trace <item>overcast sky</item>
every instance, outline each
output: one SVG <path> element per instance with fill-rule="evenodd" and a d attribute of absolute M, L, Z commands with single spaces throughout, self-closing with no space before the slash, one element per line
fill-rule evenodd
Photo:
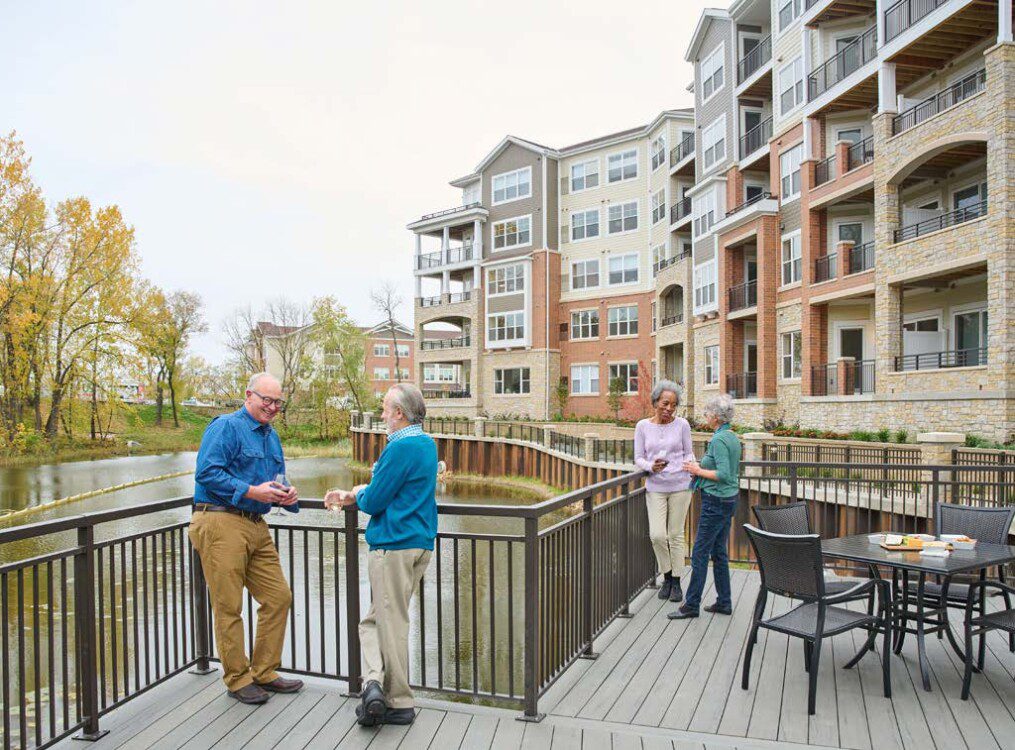
<path fill-rule="evenodd" d="M 682 60 L 703 3 L 698 0 L 548 2 L 529 0 L 484 4 L 460 2 L 173 2 L 1 2 L 5 41 L 0 46 L 0 129 L 17 131 L 33 159 L 33 174 L 51 202 L 85 194 L 98 205 L 117 203 L 135 229 L 145 275 L 165 289 L 191 289 L 202 295 L 210 330 L 194 347 L 213 362 L 222 359 L 221 322 L 234 308 L 282 294 L 302 301 L 332 293 L 365 325 L 377 322 L 367 292 L 387 278 L 398 284 L 404 298 L 400 318 L 412 325 L 412 235 L 404 227 L 413 218 L 460 203 L 461 193 L 446 182 L 468 172 L 508 133 L 556 147 L 647 122 L 665 108 L 690 106 L 691 67 Z"/>

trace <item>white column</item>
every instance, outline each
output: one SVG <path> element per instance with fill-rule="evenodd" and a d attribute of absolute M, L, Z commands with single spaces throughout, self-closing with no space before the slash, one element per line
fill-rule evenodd
<path fill-rule="evenodd" d="M 819 158 L 815 154 L 813 131 L 814 118 L 805 117 L 803 120 L 803 144 L 804 160 Z"/>
<path fill-rule="evenodd" d="M 999 26 L 998 43 L 1009 42 L 1013 41 L 1012 16 L 1012 0 L 999 0 Z"/>
<path fill-rule="evenodd" d="M 478 219 L 474 220 L 473 241 L 473 256 L 478 262 L 482 257 L 482 236 L 483 226 L 481 220 Z"/>
<path fill-rule="evenodd" d="M 448 259 L 448 253 L 450 237 L 450 228 L 446 225 L 443 229 L 442 240 L 442 262 L 446 263 Z"/>
<path fill-rule="evenodd" d="M 876 0 L 876 7 L 875 11 L 876 15 L 877 37 L 877 46 L 880 47 L 885 44 L 885 29 L 884 14 L 885 4 L 884 0 Z"/>
<path fill-rule="evenodd" d="M 422 245 L 421 240 L 421 234 L 415 234 L 415 254 L 418 258 L 422 253 L 421 246 Z"/>
<path fill-rule="evenodd" d="M 481 268 L 478 264 L 473 267 L 473 290 L 478 293 L 481 283 Z"/>
<path fill-rule="evenodd" d="M 898 113 L 896 77 L 896 68 L 895 63 L 886 62 L 882 62 L 880 67 L 879 76 L 879 113 Z"/>
<path fill-rule="evenodd" d="M 450 290 L 450 271 L 445 270 L 442 275 L 442 280 L 441 291 L 442 295 L 447 295 Z"/>
<path fill-rule="evenodd" d="M 415 280 L 415 294 L 416 298 L 420 298 L 422 296 L 421 291 L 421 277 L 416 275 Z"/>

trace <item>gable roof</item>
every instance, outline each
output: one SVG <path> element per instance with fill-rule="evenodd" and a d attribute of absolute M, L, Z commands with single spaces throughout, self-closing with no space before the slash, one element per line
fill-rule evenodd
<path fill-rule="evenodd" d="M 455 187 L 461 187 L 476 180 L 487 166 L 509 146 L 513 144 L 541 155 L 555 157 L 559 155 L 555 149 L 512 135 L 508 135 L 490 152 L 484 157 L 471 174 L 456 179 L 448 183 Z"/>
<path fill-rule="evenodd" d="M 391 336 L 391 330 L 387 321 L 383 321 L 371 327 L 359 326 L 360 330 L 368 337 Z M 403 337 L 413 338 L 413 334 L 412 330 L 403 324 L 396 320 L 393 326 L 396 337 L 400 336 Z"/>
<path fill-rule="evenodd" d="M 684 58 L 688 62 L 693 63 L 710 24 L 714 20 L 730 20 L 729 14 L 726 10 L 713 8 L 707 8 L 702 11 L 691 38 L 690 44 Z"/>

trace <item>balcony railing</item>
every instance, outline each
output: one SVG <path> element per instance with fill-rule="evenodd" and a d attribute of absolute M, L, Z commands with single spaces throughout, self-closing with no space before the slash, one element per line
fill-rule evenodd
<path fill-rule="evenodd" d="M 442 350 L 466 347 L 470 346 L 470 336 L 459 337 L 446 339 L 437 339 L 423 340 L 420 347 L 424 350 Z"/>
<path fill-rule="evenodd" d="M 728 374 L 726 378 L 726 391 L 733 399 L 753 398 L 757 397 L 757 372 L 746 372 L 740 373 Z"/>
<path fill-rule="evenodd" d="M 740 140 L 740 158 L 743 159 L 749 155 L 754 153 L 766 145 L 771 137 L 773 120 L 769 117 L 743 135 Z"/>
<path fill-rule="evenodd" d="M 764 200 L 773 198 L 773 195 L 769 191 L 764 191 L 748 199 L 726 212 L 725 216 L 728 218 L 740 212 L 750 206 Z"/>
<path fill-rule="evenodd" d="M 459 246 L 449 247 L 445 250 L 418 255 L 416 266 L 417 270 L 425 270 L 431 268 L 454 264 L 473 260 L 474 255 L 473 250 L 473 243 L 469 242 Z"/>
<path fill-rule="evenodd" d="M 670 166 L 672 167 L 679 163 L 689 156 L 694 153 L 695 143 L 695 139 L 693 134 L 689 134 L 684 137 L 682 141 L 671 149 L 670 156 Z"/>
<path fill-rule="evenodd" d="M 438 296 L 424 297 L 419 298 L 419 303 L 421 307 L 433 307 L 438 306 L 442 303 L 443 295 L 436 295 Z"/>
<path fill-rule="evenodd" d="M 680 201 L 672 205 L 670 209 L 670 223 L 675 224 L 691 214 L 692 200 L 689 196 L 684 198 Z"/>
<path fill-rule="evenodd" d="M 816 187 L 826 183 L 835 178 L 836 166 L 836 155 L 834 154 L 819 162 L 815 166 L 815 173 L 814 186 Z"/>
<path fill-rule="evenodd" d="M 827 364 L 817 365 L 811 367 L 811 395 L 816 396 L 821 396 L 836 395 L 838 392 L 838 368 L 836 363 L 831 363 Z"/>
<path fill-rule="evenodd" d="M 897 135 L 919 124 L 937 114 L 984 90 L 986 83 L 986 70 L 982 69 L 969 75 L 942 91 L 917 104 L 893 118 L 892 125 L 893 135 Z"/>
<path fill-rule="evenodd" d="M 875 58 L 877 54 L 877 28 L 875 24 L 869 28 L 856 40 L 841 49 L 808 76 L 808 101 L 812 101 L 824 93 Z"/>
<path fill-rule="evenodd" d="M 448 296 L 448 303 L 453 304 L 468 301 L 471 299 L 471 291 L 466 291 L 462 292 L 450 293 Z"/>
<path fill-rule="evenodd" d="M 850 146 L 847 151 L 846 170 L 850 171 L 874 160 L 874 140 L 873 135 L 869 137 Z"/>
<path fill-rule="evenodd" d="M 683 313 L 682 309 L 677 311 L 667 311 L 667 314 L 662 317 L 660 323 L 660 327 L 664 327 L 681 323 L 683 322 Z"/>
<path fill-rule="evenodd" d="M 667 258 L 663 258 L 657 261 L 653 265 L 653 277 L 657 276 L 659 272 L 668 267 L 683 259 L 691 256 L 690 250 L 683 250 L 675 255 Z"/>
<path fill-rule="evenodd" d="M 435 307 L 444 304 L 454 304 L 471 300 L 471 291 L 458 292 L 427 297 L 418 298 L 419 307 Z"/>
<path fill-rule="evenodd" d="M 846 381 L 844 391 L 845 395 L 859 395 L 867 393 L 873 393 L 875 389 L 875 359 L 856 360 L 846 365 Z"/>
<path fill-rule="evenodd" d="M 848 252 L 847 259 L 847 273 L 850 274 L 860 273 L 872 269 L 875 263 L 875 254 L 874 241 L 869 241 L 860 245 L 852 247 Z"/>
<path fill-rule="evenodd" d="M 479 207 L 481 204 L 477 202 L 467 204 L 424 215 L 421 217 L 420 221 L 428 220 L 470 210 Z"/>
<path fill-rule="evenodd" d="M 838 363 L 831 363 L 813 366 L 811 372 L 811 395 L 818 396 L 849 395 L 860 395 L 866 393 L 873 393 L 875 388 L 875 360 L 858 360 L 845 363 L 843 369 L 844 378 L 840 391 L 839 372 Z"/>
<path fill-rule="evenodd" d="M 986 365 L 988 360 L 987 347 L 895 356 L 894 365 L 897 372 Z"/>
<path fill-rule="evenodd" d="M 728 295 L 729 311 L 733 311 L 750 308 L 757 305 L 757 283 L 755 279 L 742 284 L 734 286 L 728 289 Z"/>
<path fill-rule="evenodd" d="M 892 40 L 898 36 L 939 7 L 947 2 L 947 0 L 901 0 L 884 11 L 885 31 L 886 43 Z"/>
<path fill-rule="evenodd" d="M 837 253 L 832 252 L 821 257 L 815 258 L 814 282 L 818 283 L 836 278 L 837 272 Z"/>
<path fill-rule="evenodd" d="M 743 57 L 738 64 L 738 78 L 737 83 L 740 84 L 746 80 L 766 63 L 771 60 L 772 54 L 772 39 L 770 34 Z"/>
<path fill-rule="evenodd" d="M 986 215 L 988 207 L 988 201 L 984 200 L 977 203 L 947 212 L 926 220 L 894 230 L 894 242 L 900 242 L 917 238 L 923 235 L 976 219 Z"/>
<path fill-rule="evenodd" d="M 423 389 L 422 394 L 425 399 L 457 399 L 470 398 L 471 394 L 468 388 L 463 389 L 458 388 L 456 389 Z"/>

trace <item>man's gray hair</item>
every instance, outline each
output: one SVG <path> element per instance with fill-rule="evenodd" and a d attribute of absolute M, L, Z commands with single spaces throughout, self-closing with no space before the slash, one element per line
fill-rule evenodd
<path fill-rule="evenodd" d="M 422 424 L 426 414 L 426 405 L 420 389 L 412 383 L 398 383 L 389 389 L 394 395 L 395 403 L 399 408 L 407 421 L 411 424 Z"/>
<path fill-rule="evenodd" d="M 710 415 L 716 418 L 720 424 L 726 424 L 732 422 L 734 414 L 734 405 L 733 400 L 729 394 L 720 394 L 709 399 L 704 406 L 703 412 L 706 416 Z"/>
<path fill-rule="evenodd" d="M 274 376 L 267 372 L 261 372 L 253 374 L 249 379 L 246 388 L 246 390 L 252 391 L 256 389 L 260 381 L 266 378 L 269 378 L 277 380 Z"/>
<path fill-rule="evenodd" d="M 657 382 L 653 388 L 651 394 L 651 403 L 653 407 L 656 406 L 663 393 L 668 391 L 674 394 L 676 398 L 677 405 L 681 404 L 682 389 L 680 385 L 671 380 L 664 379 Z"/>

